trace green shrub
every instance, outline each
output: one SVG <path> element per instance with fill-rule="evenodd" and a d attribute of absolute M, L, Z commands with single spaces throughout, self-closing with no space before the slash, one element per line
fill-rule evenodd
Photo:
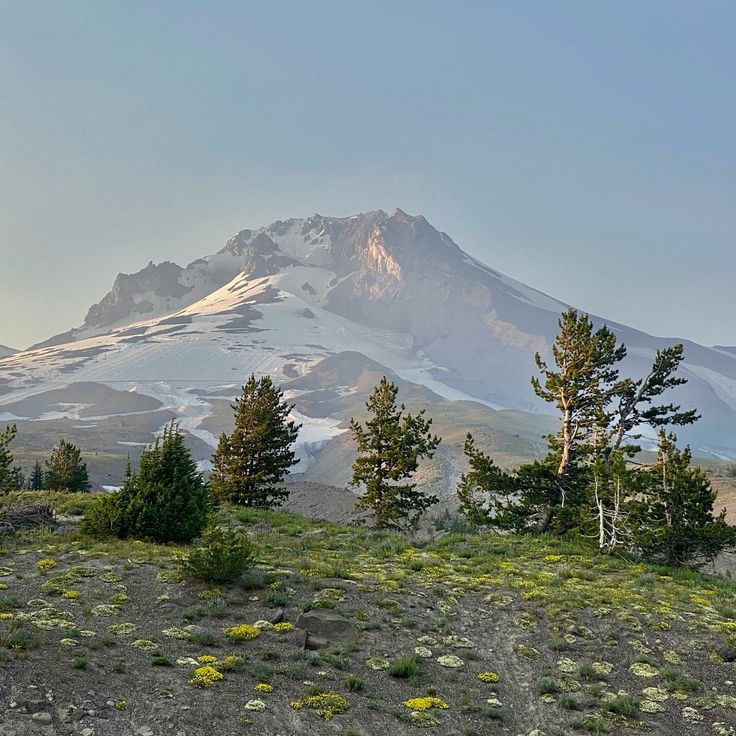
<path fill-rule="evenodd" d="M 17 596 L 0 595 L 0 612 L 7 612 L 20 607 L 20 602 Z"/>
<path fill-rule="evenodd" d="M 96 537 L 112 536 L 145 539 L 160 543 L 188 543 L 201 534 L 206 524 L 210 506 L 208 489 L 189 451 L 184 444 L 184 437 L 173 421 L 164 431 L 162 438 L 142 452 L 138 472 L 127 471 L 124 484 L 120 491 L 100 499 L 86 514 L 81 527 L 82 531 Z"/>
<path fill-rule="evenodd" d="M 363 690 L 364 684 L 363 680 L 356 676 L 350 676 L 346 679 L 345 683 L 348 690 L 355 692 Z"/>
<path fill-rule="evenodd" d="M 229 524 L 222 525 L 215 523 L 206 528 L 201 538 L 195 541 L 189 554 L 181 563 L 184 573 L 207 582 L 224 582 L 237 580 L 252 566 L 254 559 L 253 547 L 240 527 Z"/>
<path fill-rule="evenodd" d="M 119 493 L 115 493 L 98 498 L 91 508 L 87 510 L 80 524 L 80 531 L 85 534 L 98 539 L 103 539 L 120 535 L 121 530 L 119 504 L 118 503 Z"/>
<path fill-rule="evenodd" d="M 603 706 L 605 710 L 618 715 L 626 717 L 634 717 L 639 712 L 636 704 L 633 700 L 630 695 L 624 693 L 620 693 L 611 699 L 605 702 Z"/>
<path fill-rule="evenodd" d="M 538 679 L 536 685 L 537 692 L 541 695 L 559 693 L 561 690 L 560 685 L 554 677 L 548 676 L 543 676 Z"/>
<path fill-rule="evenodd" d="M 420 673 L 416 656 L 411 655 L 402 657 L 394 662 L 389 669 L 389 674 L 395 678 L 406 679 L 414 679 L 419 677 Z"/>

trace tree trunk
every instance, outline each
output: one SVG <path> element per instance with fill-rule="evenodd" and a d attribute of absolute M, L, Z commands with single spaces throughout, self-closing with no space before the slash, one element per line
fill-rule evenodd
<path fill-rule="evenodd" d="M 533 531 L 533 535 L 537 536 L 547 531 L 553 517 L 553 506 L 548 505 L 544 510 L 540 519 L 537 525 Z"/>

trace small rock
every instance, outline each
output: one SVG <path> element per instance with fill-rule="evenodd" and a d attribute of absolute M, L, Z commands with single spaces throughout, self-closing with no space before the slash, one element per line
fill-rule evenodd
<path fill-rule="evenodd" d="M 47 726 L 52 724 L 52 718 L 51 714 L 43 712 L 37 712 L 32 714 L 32 720 L 41 725 Z"/>
<path fill-rule="evenodd" d="M 304 643 L 304 648 L 308 650 L 317 650 L 327 648 L 329 647 L 329 641 L 321 636 L 314 635 L 309 632 L 305 632 Z"/>
<path fill-rule="evenodd" d="M 355 643 L 359 637 L 359 633 L 353 623 L 344 617 L 324 609 L 314 609 L 300 615 L 296 623 L 296 627 L 307 631 L 309 635 L 305 644 L 310 649 L 310 643 L 320 643 L 325 642 L 325 646 L 337 646 Z"/>
<path fill-rule="evenodd" d="M 95 731 L 91 728 L 88 727 L 83 729 L 80 732 L 80 736 L 93 736 L 94 732 Z"/>
<path fill-rule="evenodd" d="M 148 726 L 142 726 L 135 732 L 137 736 L 154 736 L 153 730 Z"/>
<path fill-rule="evenodd" d="M 24 707 L 29 714 L 33 714 L 37 713 L 41 711 L 45 708 L 46 704 L 46 700 L 34 699 L 28 699 L 23 702 Z"/>

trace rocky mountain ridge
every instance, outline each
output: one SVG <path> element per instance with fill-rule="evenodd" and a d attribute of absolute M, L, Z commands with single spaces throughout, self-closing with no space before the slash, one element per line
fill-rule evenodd
<path fill-rule="evenodd" d="M 447 440 L 424 479 L 446 495 L 462 469 L 461 446 L 465 430 L 471 430 L 509 461 L 541 453 L 540 435 L 555 428 L 530 388 L 534 352 L 547 353 L 556 333 L 558 316 L 567 305 L 490 268 L 469 255 L 421 216 L 379 210 L 344 218 L 314 217 L 279 221 L 265 227 L 239 232 L 218 252 L 182 267 L 169 262 L 149 265 L 136 274 L 118 276 L 111 291 L 90 310 L 82 326 L 0 361 L 0 419 L 24 423 L 36 433 L 43 429 L 107 437 L 105 451 L 127 451 L 148 441 L 174 415 L 190 434 L 205 469 L 216 436 L 231 425 L 230 402 L 249 373 L 269 373 L 287 389 L 303 422 L 300 471 L 312 482 L 342 486 L 352 450 L 345 434 L 349 417 L 361 413 L 372 382 L 384 374 L 399 382 L 409 403 L 428 406 Z M 701 456 L 736 457 L 736 351 L 686 342 L 682 371 L 689 384 L 678 391 L 677 403 L 699 408 L 704 420 L 680 433 Z M 609 321 L 629 349 L 626 370 L 636 377 L 645 373 L 657 349 L 673 343 Z M 100 386 L 81 402 L 79 384 Z M 154 400 L 155 408 L 138 409 L 135 396 Z M 130 436 L 114 438 L 112 428 L 122 426 Z M 110 390 L 117 396 L 117 406 L 110 406 Z"/>

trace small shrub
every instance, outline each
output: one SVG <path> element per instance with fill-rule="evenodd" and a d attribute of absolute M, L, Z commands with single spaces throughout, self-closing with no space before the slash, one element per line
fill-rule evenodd
<path fill-rule="evenodd" d="M 554 677 L 546 676 L 539 678 L 536 685 L 537 692 L 541 695 L 559 693 L 561 689 L 560 685 Z"/>
<path fill-rule="evenodd" d="M 82 656 L 75 656 L 72 661 L 72 667 L 75 669 L 86 669 L 88 665 L 88 661 L 86 657 Z"/>
<path fill-rule="evenodd" d="M 20 606 L 20 600 L 15 596 L 0 595 L 0 612 L 7 612 L 17 608 Z"/>
<path fill-rule="evenodd" d="M 285 594 L 278 590 L 270 590 L 268 594 L 265 596 L 264 601 L 269 607 L 285 607 L 288 603 L 288 599 Z"/>
<path fill-rule="evenodd" d="M 355 692 L 363 690 L 364 684 L 363 680 L 356 676 L 349 676 L 345 682 L 346 686 L 349 691 Z"/>
<path fill-rule="evenodd" d="M 558 705 L 562 708 L 568 710 L 575 710 L 579 709 L 580 705 L 577 700 L 573 695 L 567 693 L 563 693 L 558 699 Z"/>
<path fill-rule="evenodd" d="M 389 669 L 389 674 L 395 678 L 404 679 L 415 679 L 419 677 L 420 673 L 416 656 L 411 655 L 402 657 L 394 662 Z"/>
<path fill-rule="evenodd" d="M 702 683 L 696 679 L 692 678 L 685 674 L 670 668 L 664 668 L 660 670 L 659 675 L 665 682 L 668 689 L 672 691 L 676 690 L 694 693 L 702 689 Z"/>
<path fill-rule="evenodd" d="M 182 611 L 182 619 L 186 621 L 193 621 L 197 620 L 206 616 L 206 612 L 204 608 L 200 606 L 189 606 Z"/>
<path fill-rule="evenodd" d="M 190 641 L 202 647 L 209 647 L 217 645 L 217 637 L 212 632 L 205 630 L 195 630 L 190 635 Z"/>
<path fill-rule="evenodd" d="M 97 498 L 96 502 L 88 509 L 80 523 L 80 532 L 96 539 L 104 539 L 120 535 L 121 526 L 117 492 Z"/>
<path fill-rule="evenodd" d="M 38 636 L 31 630 L 21 625 L 15 625 L 2 642 L 7 647 L 14 650 L 27 650 L 39 646 Z"/>
<path fill-rule="evenodd" d="M 206 607 L 206 614 L 214 618 L 225 618 L 228 614 L 228 605 L 226 600 L 221 597 L 214 598 L 209 601 Z"/>
<path fill-rule="evenodd" d="M 491 720 L 504 720 L 506 717 L 506 711 L 501 707 L 486 705 L 481 710 L 482 715 Z"/>
<path fill-rule="evenodd" d="M 632 717 L 638 714 L 638 710 L 636 704 L 628 694 L 620 693 L 614 697 L 607 701 L 603 705 L 604 709 L 615 714 L 626 717 Z"/>
<path fill-rule="evenodd" d="M 211 524 L 205 530 L 201 538 L 195 541 L 188 556 L 182 563 L 183 572 L 191 576 L 209 582 L 225 582 L 237 580 L 252 566 L 254 559 L 253 548 L 242 529 L 236 526 Z"/>

